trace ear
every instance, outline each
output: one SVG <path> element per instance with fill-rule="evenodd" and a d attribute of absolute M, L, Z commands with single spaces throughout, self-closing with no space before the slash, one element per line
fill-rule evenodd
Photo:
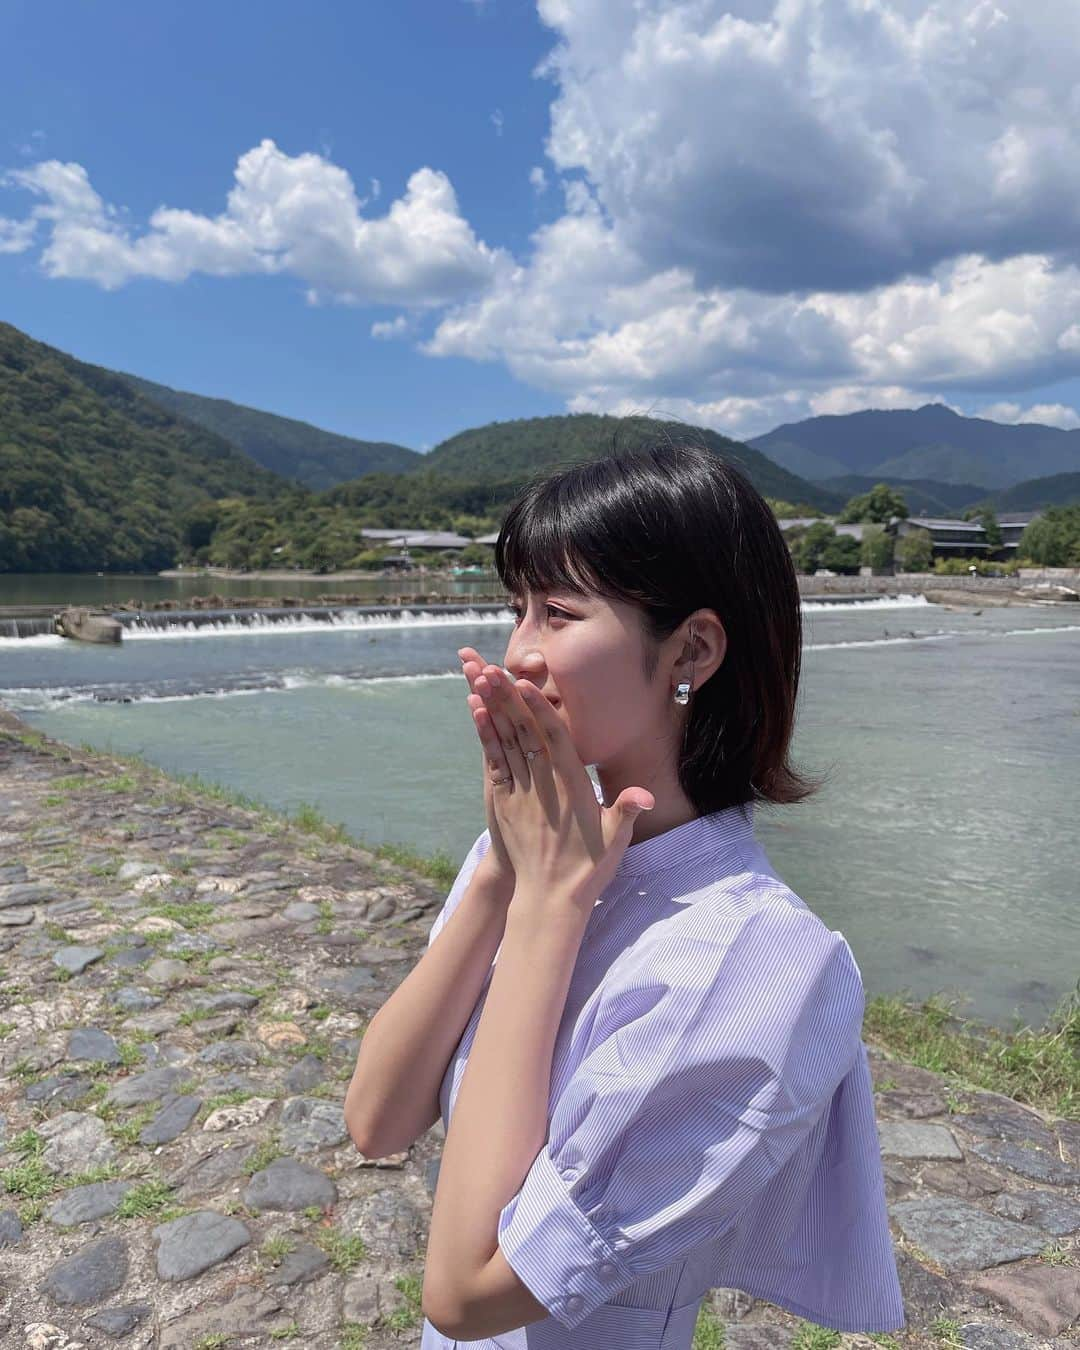
<path fill-rule="evenodd" d="M 715 609 L 702 608 L 697 610 L 684 621 L 679 630 L 680 646 L 673 671 L 673 679 L 692 681 L 692 692 L 698 691 L 723 663 L 726 655 L 727 643 L 726 629 Z"/>

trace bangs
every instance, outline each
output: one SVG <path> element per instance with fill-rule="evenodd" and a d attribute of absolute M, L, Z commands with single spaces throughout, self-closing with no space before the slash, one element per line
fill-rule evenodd
<path fill-rule="evenodd" d="M 603 582 L 587 560 L 596 551 L 595 528 L 590 528 L 580 502 L 576 509 L 559 500 L 559 494 L 542 490 L 528 493 L 512 507 L 504 522 L 495 545 L 494 562 L 501 581 L 509 593 L 524 598 L 526 593 L 567 592 L 583 597 L 595 594 L 618 598 L 617 592 Z"/>

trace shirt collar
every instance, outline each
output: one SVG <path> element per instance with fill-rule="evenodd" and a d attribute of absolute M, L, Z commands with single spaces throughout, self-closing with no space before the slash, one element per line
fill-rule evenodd
<path fill-rule="evenodd" d="M 613 876 L 613 882 L 628 877 L 637 877 L 687 863 L 696 857 L 727 852 L 753 838 L 753 802 L 749 802 L 696 817 L 673 828 L 627 847 Z M 594 781 L 594 790 L 599 802 L 603 800 L 601 786 Z"/>

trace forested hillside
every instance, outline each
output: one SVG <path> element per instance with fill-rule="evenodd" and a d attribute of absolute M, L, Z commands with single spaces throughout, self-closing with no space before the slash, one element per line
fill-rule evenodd
<path fill-rule="evenodd" d="M 156 404 L 223 437 L 262 466 L 317 491 L 371 472 L 399 473 L 423 464 L 424 458 L 419 452 L 393 443 L 360 440 L 333 433 L 306 423 L 228 401 L 184 392 L 127 374 L 120 376 Z"/>
<path fill-rule="evenodd" d="M 0 322 L 0 571 L 155 570 L 173 563 L 181 545 L 181 521 L 187 511 L 202 501 L 231 496 L 268 500 L 286 485 L 223 439 L 169 413 L 138 394 L 115 373 L 79 361 Z"/>

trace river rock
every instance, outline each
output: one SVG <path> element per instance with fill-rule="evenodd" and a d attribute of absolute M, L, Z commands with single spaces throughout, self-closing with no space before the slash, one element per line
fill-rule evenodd
<path fill-rule="evenodd" d="M 883 1156 L 917 1159 L 962 1161 L 963 1154 L 949 1129 L 943 1125 L 896 1121 L 879 1124 L 879 1137 Z"/>
<path fill-rule="evenodd" d="M 114 1212 L 123 1198 L 132 1188 L 133 1182 L 119 1180 L 108 1180 L 72 1188 L 66 1192 L 45 1211 L 45 1217 L 57 1226 L 68 1227 L 98 1219 Z"/>
<path fill-rule="evenodd" d="M 106 1101 L 121 1106 L 129 1106 L 158 1101 L 179 1088 L 187 1076 L 182 1068 L 170 1066 L 148 1069 L 143 1073 L 119 1080 L 106 1094 Z"/>
<path fill-rule="evenodd" d="M 274 1104 L 273 1100 L 268 1098 L 253 1097 L 243 1102 L 223 1106 L 212 1111 L 203 1123 L 203 1130 L 207 1132 L 216 1132 L 248 1127 L 257 1123 L 264 1118 Z"/>
<path fill-rule="evenodd" d="M 310 1165 L 292 1158 L 279 1158 L 260 1171 L 254 1174 L 244 1193 L 244 1203 L 250 1209 L 258 1211 L 299 1211 L 313 1205 L 322 1208 L 333 1205 L 337 1199 L 337 1189 L 334 1183 L 325 1173 Z"/>
<path fill-rule="evenodd" d="M 85 1113 L 66 1111 L 39 1125 L 36 1132 L 49 1142 L 41 1155 L 41 1163 L 48 1171 L 60 1174 L 85 1171 L 112 1163 L 117 1155 L 116 1147 L 109 1136 L 105 1122 L 96 1116 Z"/>
<path fill-rule="evenodd" d="M 288 1152 L 301 1152 L 340 1145 L 348 1137 L 342 1107 L 337 1103 L 318 1098 L 295 1097 L 289 1100 L 283 1106 L 280 1119 L 281 1146 Z"/>
<path fill-rule="evenodd" d="M 21 1220 L 17 1211 L 13 1209 L 0 1211 L 0 1249 L 16 1245 L 21 1239 L 23 1230 Z"/>
<path fill-rule="evenodd" d="M 53 955 L 52 960 L 56 966 L 72 975 L 80 974 L 104 956 L 104 951 L 98 947 L 75 945 L 60 947 Z"/>
<path fill-rule="evenodd" d="M 909 1241 L 920 1248 L 948 1272 L 981 1270 L 991 1266 L 1037 1254 L 1046 1244 L 1046 1236 L 1037 1229 L 998 1217 L 962 1200 L 945 1200 L 938 1196 L 903 1199 L 890 1207 L 890 1212 Z"/>
<path fill-rule="evenodd" d="M 279 1266 L 268 1273 L 266 1283 L 272 1287 L 279 1287 L 310 1282 L 325 1272 L 329 1265 L 329 1259 L 323 1250 L 309 1243 L 301 1243 L 291 1252 L 287 1254 Z"/>
<path fill-rule="evenodd" d="M 149 964 L 143 973 L 143 977 L 148 983 L 168 988 L 174 988 L 183 984 L 189 979 L 190 973 L 185 962 L 179 960 L 163 958 L 158 958 Z"/>
<path fill-rule="evenodd" d="M 44 882 L 23 882 L 0 886 L 0 909 L 38 904 L 46 904 L 60 897 L 62 893 L 52 884 Z"/>
<path fill-rule="evenodd" d="M 250 1241 L 250 1231 L 241 1221 L 212 1210 L 201 1210 L 155 1227 L 152 1236 L 158 1241 L 157 1272 L 161 1279 L 171 1281 L 190 1279 L 226 1259 Z"/>
<path fill-rule="evenodd" d="M 216 1043 L 206 1047 L 197 1054 L 196 1058 L 199 1063 L 233 1068 L 240 1067 L 253 1067 L 259 1063 L 259 1053 L 256 1047 L 247 1042 L 238 1040 L 228 1040 Z"/>
<path fill-rule="evenodd" d="M 85 1325 L 112 1338 L 119 1339 L 127 1335 L 152 1313 L 151 1303 L 139 1302 L 102 1310 L 89 1316 L 84 1319 Z"/>
<path fill-rule="evenodd" d="M 259 1346 L 277 1343 L 268 1339 L 272 1332 L 271 1321 L 280 1311 L 282 1302 L 268 1291 L 248 1288 L 239 1290 L 221 1302 L 204 1304 L 166 1324 L 162 1329 L 156 1345 L 157 1350 L 191 1350 L 195 1346 L 232 1344 L 235 1339 L 239 1343 L 255 1345 L 254 1336 Z"/>
<path fill-rule="evenodd" d="M 115 1065 L 122 1062 L 118 1046 L 113 1037 L 103 1030 L 90 1027 L 80 1027 L 73 1030 L 69 1038 L 67 1056 L 68 1060 L 100 1062 L 109 1065 Z"/>
<path fill-rule="evenodd" d="M 316 1086 L 325 1076 L 325 1069 L 321 1060 L 313 1055 L 305 1055 L 289 1068 L 283 1079 L 285 1090 L 290 1093 L 302 1093 Z"/>
<path fill-rule="evenodd" d="M 171 1141 L 179 1136 L 186 1129 L 202 1106 L 202 1099 L 193 1095 L 178 1095 L 166 1099 L 158 1112 L 139 1134 L 139 1141 L 150 1148 Z"/>
<path fill-rule="evenodd" d="M 94 1303 L 119 1289 L 126 1279 L 128 1270 L 128 1251 L 120 1237 L 108 1236 L 88 1243 L 50 1269 L 42 1284 L 42 1289 L 55 1303 L 65 1306 L 80 1306 Z"/>
<path fill-rule="evenodd" d="M 116 879 L 121 882 L 134 881 L 140 878 L 158 873 L 161 869 L 153 863 L 133 859 L 125 862 L 121 865 L 116 874 Z"/>
<path fill-rule="evenodd" d="M 135 986 L 124 986 L 109 992 L 108 998 L 111 1003 L 124 1010 L 133 1013 L 144 1012 L 156 1007 L 162 1003 L 161 998 Z"/>

